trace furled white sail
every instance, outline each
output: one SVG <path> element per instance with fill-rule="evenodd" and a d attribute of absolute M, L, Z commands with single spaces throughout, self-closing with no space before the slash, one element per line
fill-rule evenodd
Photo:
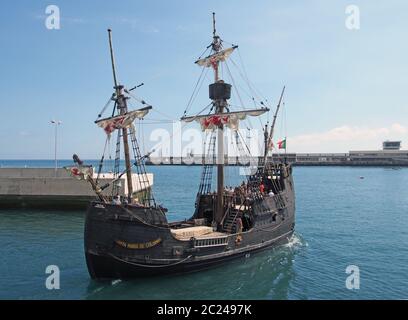
<path fill-rule="evenodd" d="M 268 108 L 263 108 L 259 109 L 245 110 L 241 111 L 224 113 L 218 113 L 207 115 L 202 115 L 185 117 L 181 118 L 182 121 L 189 122 L 195 121 L 199 122 L 203 131 L 208 130 L 213 130 L 217 128 L 221 125 L 224 125 L 233 130 L 238 130 L 239 126 L 239 121 L 244 119 L 248 116 L 259 116 L 268 111 Z"/>
<path fill-rule="evenodd" d="M 146 115 L 152 107 L 148 107 L 136 110 L 125 113 L 125 114 L 112 117 L 99 120 L 94 122 L 100 127 L 103 128 L 106 134 L 110 134 L 117 129 L 129 128 L 136 118 L 140 119 L 146 116 Z"/>
<path fill-rule="evenodd" d="M 198 61 L 194 62 L 200 66 L 207 67 L 213 67 L 215 63 L 216 63 L 220 61 L 225 61 L 237 47 L 238 46 L 233 46 L 235 47 L 228 48 L 224 50 L 220 51 L 205 58 L 197 60 Z"/>
<path fill-rule="evenodd" d="M 80 165 L 78 166 L 68 166 L 64 167 L 70 174 L 73 178 L 74 177 L 79 180 L 87 180 L 88 177 L 92 176 L 92 167 L 90 166 L 86 166 Z"/>

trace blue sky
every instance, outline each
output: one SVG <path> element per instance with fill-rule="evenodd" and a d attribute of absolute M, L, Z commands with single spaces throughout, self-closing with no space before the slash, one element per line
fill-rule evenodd
<path fill-rule="evenodd" d="M 0 34 L 2 40 L 0 66 L 1 109 L 2 125 L 0 129 L 0 159 L 53 159 L 53 129 L 48 120 L 55 118 L 63 121 L 59 134 L 59 158 L 70 158 L 73 152 L 85 158 L 98 158 L 103 148 L 104 133 L 92 123 L 112 92 L 112 82 L 106 28 L 112 28 L 115 51 L 120 81 L 129 87 L 144 82 L 137 94 L 153 105 L 160 113 L 154 112 L 149 116 L 154 119 L 165 119 L 164 113 L 175 120 L 182 114 L 201 70 L 193 63 L 211 40 L 211 12 L 217 12 L 217 30 L 224 40 L 238 44 L 249 78 L 271 103 L 275 104 L 284 83 L 287 87 L 285 99 L 286 131 L 289 151 L 308 152 L 344 152 L 357 149 L 378 149 L 383 139 L 397 139 L 408 145 L 408 131 L 407 92 L 408 82 L 407 2 L 402 0 L 378 1 L 272 1 L 268 0 L 252 1 L 157 1 L 3 1 L 0 16 Z M 48 30 L 45 26 L 45 8 L 51 4 L 57 5 L 61 12 L 61 30 Z M 345 27 L 345 7 L 351 3 L 360 7 L 360 30 L 350 30 Z M 192 110 L 199 110 L 206 102 L 206 87 Z M 158 125 L 146 125 L 145 136 Z M 278 128 L 278 135 L 284 135 L 282 128 Z"/>

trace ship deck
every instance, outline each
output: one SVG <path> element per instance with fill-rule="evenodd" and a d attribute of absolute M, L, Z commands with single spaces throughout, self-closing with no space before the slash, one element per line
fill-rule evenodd
<path fill-rule="evenodd" d="M 215 231 L 214 232 L 212 227 L 202 226 L 192 226 L 194 227 L 189 227 L 177 229 L 171 229 L 171 232 L 174 237 L 179 240 L 189 240 L 192 238 L 198 239 L 196 240 L 203 239 L 218 238 L 220 237 L 227 236 L 227 233 L 224 233 Z"/>

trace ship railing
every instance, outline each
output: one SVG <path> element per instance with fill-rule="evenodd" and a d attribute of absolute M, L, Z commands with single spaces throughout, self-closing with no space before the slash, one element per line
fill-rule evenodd
<path fill-rule="evenodd" d="M 194 247 L 196 248 L 213 247 L 222 246 L 226 246 L 228 243 L 228 236 L 223 236 L 221 237 L 212 238 L 196 239 L 194 241 Z"/>

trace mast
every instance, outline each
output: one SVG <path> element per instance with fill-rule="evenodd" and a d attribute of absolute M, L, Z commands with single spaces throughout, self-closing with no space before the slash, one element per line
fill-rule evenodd
<path fill-rule="evenodd" d="M 269 133 L 268 128 L 268 124 L 269 123 L 265 124 L 264 129 L 264 160 L 266 159 L 268 151 L 268 142 L 269 138 L 268 140 Z M 265 161 L 262 163 L 265 164 Z"/>
<path fill-rule="evenodd" d="M 268 152 L 268 147 L 273 137 L 274 129 L 277 117 L 281 104 L 283 97 L 285 89 L 285 86 L 284 86 L 281 93 L 277 107 L 273 117 L 273 120 L 270 129 L 269 133 L 268 135 L 267 126 L 265 128 L 265 133 L 264 131 L 265 136 L 265 140 L 264 157 L 264 165 L 266 162 L 266 160 Z"/>
<path fill-rule="evenodd" d="M 217 167 L 217 196 L 216 211 L 214 215 L 214 219 L 217 224 L 221 223 L 224 213 L 224 203 L 223 199 L 224 191 L 224 125 L 219 123 L 217 131 L 217 147 L 218 160 Z M 214 76 L 214 83 L 210 85 L 210 97 L 213 101 L 216 113 L 223 113 L 225 107 L 227 103 L 226 98 L 223 94 L 226 91 L 230 90 L 231 86 L 219 80 L 219 61 L 217 60 L 213 62 Z M 214 52 L 217 53 L 221 51 L 221 42 L 219 36 L 216 35 L 215 13 L 213 11 L 213 41 L 211 45 Z"/>
<path fill-rule="evenodd" d="M 209 97 L 212 101 L 212 109 L 215 112 L 204 115 L 186 116 L 186 110 L 181 120 L 186 122 L 197 121 L 199 122 L 203 131 L 208 130 L 217 130 L 217 193 L 215 210 L 213 220 L 219 228 L 224 218 L 224 168 L 225 164 L 224 149 L 224 129 L 227 127 L 233 130 L 238 130 L 239 121 L 243 120 L 248 116 L 258 116 L 268 111 L 268 108 L 264 108 L 248 110 L 234 111 L 229 111 L 227 100 L 231 99 L 231 85 L 220 79 L 219 72 L 219 68 L 220 62 L 224 62 L 238 46 L 234 45 L 226 49 L 222 49 L 222 41 L 217 34 L 216 29 L 215 13 L 213 13 L 213 38 L 211 44 L 207 47 L 212 49 L 209 55 L 204 58 L 200 57 L 195 62 L 198 66 L 206 68 L 212 68 L 214 72 L 214 83 L 209 84 Z"/>
<path fill-rule="evenodd" d="M 114 84 L 114 88 L 116 92 L 116 96 L 115 101 L 116 101 L 118 110 L 121 115 L 125 114 L 128 110 L 127 109 L 127 99 L 124 95 L 124 86 L 119 84 L 118 85 L 116 74 L 115 62 L 112 44 L 112 40 L 111 29 L 108 29 L 109 41 L 111 59 L 113 76 Z M 128 132 L 127 128 L 122 128 L 122 133 L 124 145 L 125 163 L 127 180 L 128 190 L 128 200 L 130 204 L 132 200 L 133 189 L 131 169 L 131 165 L 129 151 L 128 136 Z"/>

